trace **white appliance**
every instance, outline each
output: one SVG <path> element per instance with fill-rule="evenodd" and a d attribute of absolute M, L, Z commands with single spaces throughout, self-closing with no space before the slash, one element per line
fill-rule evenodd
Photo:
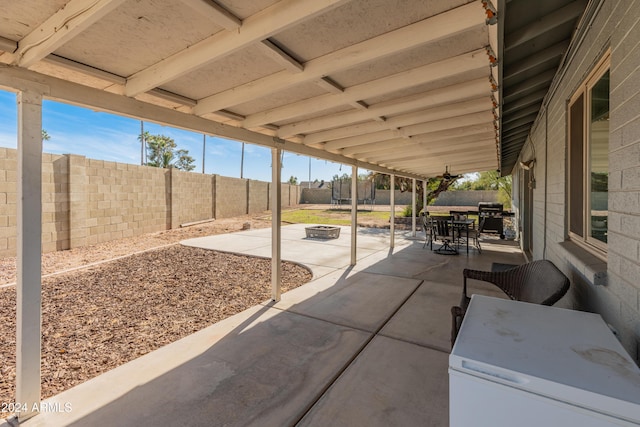
<path fill-rule="evenodd" d="M 640 370 L 615 337 L 600 316 L 595 314 L 474 295 L 469 306 L 449 360 L 450 398 L 450 426 L 507 426 L 530 427 L 565 426 L 640 426 Z"/>

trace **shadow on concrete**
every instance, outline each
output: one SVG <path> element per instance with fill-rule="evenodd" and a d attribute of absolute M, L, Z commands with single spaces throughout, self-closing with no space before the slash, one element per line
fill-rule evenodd
<path fill-rule="evenodd" d="M 491 248 L 485 249 L 482 255 L 441 257 L 422 247 L 422 242 L 415 241 L 397 250 L 383 251 L 378 257 L 370 256 L 359 265 L 328 274 L 284 295 L 281 302 L 257 306 L 131 362 L 51 399 L 57 402 L 82 398 L 93 407 L 81 409 L 77 400 L 71 403 L 80 409 L 74 419 L 41 414 L 24 425 L 121 426 L 183 425 L 188 426 L 271 426 L 306 425 L 448 425 L 448 379 L 447 372 L 449 324 L 449 307 L 459 301 L 462 267 L 480 268 L 492 262 L 513 262 L 517 254 L 491 253 Z"/>

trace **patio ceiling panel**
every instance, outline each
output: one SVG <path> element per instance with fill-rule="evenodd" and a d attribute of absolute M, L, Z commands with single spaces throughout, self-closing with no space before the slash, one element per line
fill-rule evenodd
<path fill-rule="evenodd" d="M 151 66 L 157 61 L 157 57 L 167 57 L 223 30 L 192 9 L 179 2 L 152 2 L 146 1 L 136 2 L 126 1 L 113 11 L 55 51 L 57 55 L 98 69 L 105 70 L 125 78 L 140 69 Z"/>
<path fill-rule="evenodd" d="M 123 113 L 143 118 L 158 115 L 157 106 L 228 126 L 210 126 L 223 132 L 220 136 L 273 147 L 273 142 L 290 151 L 354 165 L 424 178 L 441 173 L 447 164 L 454 174 L 462 171 L 452 168 L 458 155 L 466 170 L 474 170 L 470 156 L 478 159 L 475 170 L 497 168 L 497 146 L 486 142 L 495 133 L 497 112 L 492 97 L 496 87 L 497 27 L 487 20 L 492 5 L 478 0 L 404 0 L 396 2 L 385 0 L 191 0 L 172 2 L 156 0 L 70 0 L 66 1 L 24 0 L 0 9 L 0 62 L 121 96 L 133 97 L 149 106 L 149 112 Z M 420 155 L 423 166 L 394 165 L 394 159 Z M 473 153 L 442 151 L 439 144 L 452 146 L 458 140 Z M 550 49 L 541 56 L 553 61 L 561 47 Z M 90 108 L 101 109 L 101 103 L 81 96 Z M 472 140 L 489 152 L 479 157 Z M 536 67 L 519 70 L 520 75 L 539 71 Z M 196 130 L 206 128 L 202 122 L 185 120 L 198 125 Z M 66 21 L 67 27 L 52 24 Z M 39 47 L 27 49 L 27 42 Z M 28 51 L 32 57 L 20 56 Z M 242 127 L 243 132 L 230 131 Z"/>

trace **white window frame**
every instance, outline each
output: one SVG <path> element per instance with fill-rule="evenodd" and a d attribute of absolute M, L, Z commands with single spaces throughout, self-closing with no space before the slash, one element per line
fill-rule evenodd
<path fill-rule="evenodd" d="M 607 251 L 607 244 L 591 236 L 591 165 L 590 161 L 591 131 L 591 121 L 590 117 L 592 101 L 591 96 L 591 90 L 611 67 L 610 60 L 610 51 L 607 51 L 586 78 L 580 85 L 569 101 L 567 107 L 567 139 L 569 148 L 567 154 L 567 192 L 567 217 L 569 222 L 567 226 L 569 239 L 577 243 L 598 255 L 606 257 Z M 582 211 L 582 236 L 571 231 L 571 208 L 570 195 L 572 183 L 570 165 L 571 157 L 571 106 L 583 95 L 582 123 L 583 127 L 582 150 L 582 206 L 578 208 Z"/>

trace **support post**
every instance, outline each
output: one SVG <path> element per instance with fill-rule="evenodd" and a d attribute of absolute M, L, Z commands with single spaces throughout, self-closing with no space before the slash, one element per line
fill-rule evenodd
<path fill-rule="evenodd" d="M 357 258 L 357 210 L 358 205 L 357 184 L 358 179 L 357 176 L 358 169 L 357 166 L 352 166 L 351 198 L 352 199 L 351 214 L 351 261 L 350 265 L 355 265 Z"/>
<path fill-rule="evenodd" d="M 242 142 L 241 155 L 241 163 L 240 178 L 243 179 L 244 167 L 244 160 L 245 144 L 246 143 Z"/>
<path fill-rule="evenodd" d="M 206 134 L 203 134 L 203 149 L 202 168 L 202 172 L 204 175 L 205 171 L 205 167 L 206 149 Z"/>
<path fill-rule="evenodd" d="M 423 180 L 423 211 L 426 216 L 427 213 L 427 186 L 428 182 L 427 180 Z"/>
<path fill-rule="evenodd" d="M 390 211 L 391 209 L 390 216 L 390 248 L 394 248 L 395 244 L 395 175 L 391 173 L 390 178 Z"/>
<path fill-rule="evenodd" d="M 414 177 L 412 180 L 412 237 L 416 237 L 416 218 L 417 212 L 416 193 L 416 180 Z"/>
<path fill-rule="evenodd" d="M 280 301 L 281 295 L 281 155 L 280 157 L 281 150 L 276 148 L 272 148 L 272 171 L 271 200 L 272 222 L 272 275 L 271 279 L 272 285 L 272 300 L 276 302 Z"/>
<path fill-rule="evenodd" d="M 42 94 L 29 91 L 23 91 L 18 94 L 18 152 L 17 173 L 18 177 L 17 188 L 17 303 L 16 370 L 16 401 L 26 405 L 27 411 L 18 414 L 20 421 L 30 418 L 39 412 L 33 411 L 34 405 L 39 405 L 41 394 L 41 267 L 42 229 Z"/>

